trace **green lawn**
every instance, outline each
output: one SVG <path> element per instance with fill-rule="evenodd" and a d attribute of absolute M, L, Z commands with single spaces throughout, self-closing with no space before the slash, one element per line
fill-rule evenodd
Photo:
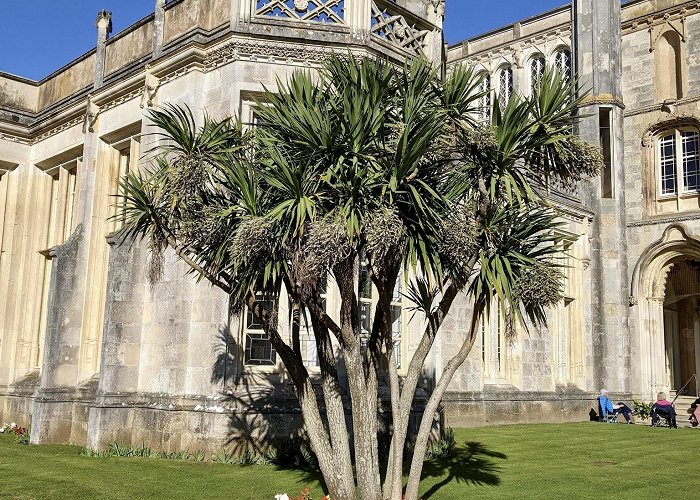
<path fill-rule="evenodd" d="M 583 424 L 515 426 L 475 429 L 456 429 L 459 452 L 451 458 L 426 464 L 422 492 L 425 498 L 442 499 L 472 498 L 554 499 L 567 498 L 596 499 L 608 497 L 637 499 L 696 499 L 700 490 L 699 469 L 700 431 L 689 429 L 653 429 L 648 427 L 608 424 L 582 423 Z M 305 485 L 311 486 L 314 499 L 319 500 L 323 490 L 313 474 L 279 469 L 273 466 L 244 466 L 134 458 L 88 458 L 80 455 L 81 448 L 64 446 L 25 446 L 16 444 L 14 438 L 3 435 L 0 439 L 0 498 L 32 499 L 37 498 L 92 498 L 136 499 L 140 498 L 273 499 L 276 493 L 286 492 L 296 497 Z"/>

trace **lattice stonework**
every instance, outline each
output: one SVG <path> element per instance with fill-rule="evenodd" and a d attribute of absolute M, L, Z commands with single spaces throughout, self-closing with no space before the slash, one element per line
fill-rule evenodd
<path fill-rule="evenodd" d="M 372 34 L 378 36 L 403 49 L 416 54 L 422 54 L 425 43 L 425 37 L 429 32 L 426 30 L 420 30 L 415 27 L 410 25 L 403 16 L 393 14 L 387 11 L 380 9 L 373 1 L 372 8 Z"/>
<path fill-rule="evenodd" d="M 316 22 L 342 24 L 344 23 L 345 0 L 257 0 L 256 5 L 256 15 L 278 18 L 284 18 L 294 20 Z"/>

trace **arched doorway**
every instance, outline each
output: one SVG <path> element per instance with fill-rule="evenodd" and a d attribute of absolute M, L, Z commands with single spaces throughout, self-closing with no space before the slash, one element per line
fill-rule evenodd
<path fill-rule="evenodd" d="M 663 306 L 664 312 L 664 332 L 666 369 L 668 380 L 668 386 L 671 391 L 679 391 L 684 388 L 684 394 L 698 396 L 698 388 L 697 381 L 692 380 L 694 375 L 700 372 L 700 260 L 689 258 L 680 258 L 674 260 L 667 268 L 668 272 L 665 285 L 665 293 Z"/>
<path fill-rule="evenodd" d="M 693 235 L 683 226 L 679 224 L 668 227 L 661 238 L 642 254 L 633 274 L 632 290 L 630 305 L 637 308 L 635 333 L 636 349 L 639 354 L 638 365 L 635 370 L 634 392 L 646 398 L 653 398 L 657 392 L 679 391 L 694 374 L 700 374 L 700 238 Z M 700 388 L 696 377 L 684 391 L 686 395 L 697 395 Z"/>

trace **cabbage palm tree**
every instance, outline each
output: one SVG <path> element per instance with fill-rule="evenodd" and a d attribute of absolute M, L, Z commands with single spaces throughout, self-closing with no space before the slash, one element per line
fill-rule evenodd
<path fill-rule="evenodd" d="M 546 321 L 546 308 L 561 299 L 562 275 L 558 269 L 557 209 L 539 195 L 552 180 L 570 184 L 596 172 L 602 162 L 598 152 L 572 135 L 579 100 L 575 84 L 547 71 L 537 95 L 527 99 L 514 97 L 503 110 L 495 106 L 490 124 L 476 123 L 482 96 L 478 79 L 469 69 L 457 67 L 443 81 L 429 64 L 419 59 L 403 68 L 378 60 L 332 57 L 315 75 L 298 70 L 274 92 L 266 90 L 256 109 L 260 126 L 248 131 L 238 120 L 205 118 L 199 127 L 188 108 L 169 106 L 151 112 L 151 118 L 165 140 L 146 172 L 129 174 L 121 181 L 126 195 L 124 241 L 146 237 L 151 249 L 151 278 L 158 279 L 163 251 L 173 249 L 198 277 L 227 292 L 234 314 L 247 307 L 258 319 L 294 383 L 309 441 L 333 498 L 401 499 L 409 417 L 419 379 L 437 334 L 457 295 L 465 292 L 473 303 L 471 323 L 458 354 L 447 364 L 427 402 L 412 456 L 406 498 L 415 500 L 434 415 L 452 377 L 472 349 L 480 320 L 497 298 L 514 324 L 539 325 Z M 398 281 L 411 276 L 406 295 L 414 304 L 414 312 L 424 316 L 425 328 L 404 378 L 400 378 L 393 355 L 391 300 Z M 302 359 L 299 332 L 303 315 L 312 323 L 319 358 L 327 426 L 323 422 L 318 398 Z M 361 333 L 358 261 L 364 262 L 378 299 L 369 335 Z M 378 389 L 388 379 L 392 429 L 390 453 L 383 464 L 378 447 Z M 349 436 L 336 362 L 341 352 L 347 374 L 353 433 Z M 325 312 L 322 295 L 328 281 L 337 285 L 341 309 L 337 317 Z M 278 302 L 283 297 L 290 303 L 291 340 L 287 341 L 279 332 Z"/>

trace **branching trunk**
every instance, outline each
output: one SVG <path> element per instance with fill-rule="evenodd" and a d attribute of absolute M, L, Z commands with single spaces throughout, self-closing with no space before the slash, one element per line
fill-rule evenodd
<path fill-rule="evenodd" d="M 311 447 L 318 460 L 320 468 L 331 494 L 341 498 L 354 498 L 354 485 L 347 479 L 346 470 L 336 466 L 334 451 L 328 438 L 319 409 L 315 391 L 307 371 L 300 358 L 294 350 L 282 340 L 277 329 L 275 322 L 261 304 L 256 301 L 252 293 L 247 298 L 247 306 L 260 321 L 273 346 L 284 363 L 293 382 L 297 396 L 299 400 L 305 427 Z"/>
<path fill-rule="evenodd" d="M 475 341 L 478 328 L 478 321 L 483 311 L 483 304 L 477 304 L 472 314 L 472 319 L 469 333 L 458 353 L 447 364 L 426 406 L 421 422 L 413 455 L 405 496 L 406 500 L 417 500 L 423 465 L 433 424 L 433 418 L 444 395 L 456 371 L 464 362 L 470 353 Z"/>
<path fill-rule="evenodd" d="M 372 437 L 372 430 L 376 428 L 371 421 L 376 420 L 376 412 L 372 414 L 372 408 L 377 408 L 369 402 L 374 395 L 368 393 L 359 335 L 358 312 L 357 298 L 354 289 L 354 258 L 342 264 L 344 269 L 339 269 L 336 275 L 341 297 L 340 322 L 344 344 L 343 348 L 352 404 L 352 409 L 356 476 L 360 495 L 363 500 L 378 500 L 380 495 L 378 463 L 375 459 L 376 454 L 372 447 L 376 441 L 376 434 Z"/>
<path fill-rule="evenodd" d="M 345 412 L 342 397 L 342 391 L 338 379 L 335 356 L 328 330 L 312 316 L 312 322 L 316 338 L 316 343 L 321 371 L 323 391 L 334 460 L 339 482 L 338 489 L 344 491 L 342 495 L 338 493 L 339 498 L 352 498 L 348 494 L 354 495 L 355 484 L 351 458 L 349 435 L 345 418 Z M 336 494 L 331 492 L 332 497 Z"/>
<path fill-rule="evenodd" d="M 385 499 L 401 499 L 403 470 L 403 454 L 405 447 L 412 405 L 418 383 L 426 360 L 431 350 L 438 332 L 458 292 L 458 286 L 450 285 L 445 292 L 436 311 L 430 314 L 425 332 L 412 358 L 404 383 L 400 398 L 398 419 L 395 419 L 395 425 L 391 448 L 393 453 L 393 459 L 389 470 L 387 483 L 390 487 L 385 486 Z"/>

